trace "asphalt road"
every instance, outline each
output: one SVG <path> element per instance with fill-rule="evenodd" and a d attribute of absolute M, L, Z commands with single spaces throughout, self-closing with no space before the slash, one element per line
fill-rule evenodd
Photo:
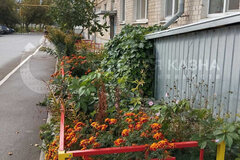
<path fill-rule="evenodd" d="M 37 144 L 41 144 L 39 137 L 39 126 L 46 122 L 47 114 L 46 108 L 35 105 L 44 99 L 47 89 L 44 81 L 48 80 L 50 76 L 54 71 L 55 59 L 46 54 L 41 52 L 38 52 L 33 56 L 5 82 L 0 87 L 0 160 L 39 160 L 40 154 L 40 149 L 34 145 Z M 1 72 L 6 74 L 21 62 L 21 60 L 33 53 L 35 49 L 29 50 L 24 49 L 25 45 L 29 43 L 36 46 L 38 45 L 41 38 L 41 35 L 7 35 L 0 38 L 0 62 Z M 3 45 L 3 38 L 6 45 Z M 12 156 L 8 154 L 12 152 Z"/>
<path fill-rule="evenodd" d="M 43 36 L 42 34 L 25 34 L 23 35 L 11 34 L 9 35 L 0 35 L 0 80 L 14 68 L 19 64 L 22 58 L 23 52 L 26 51 L 26 52 L 31 51 L 37 46 L 39 45 L 42 40 Z"/>

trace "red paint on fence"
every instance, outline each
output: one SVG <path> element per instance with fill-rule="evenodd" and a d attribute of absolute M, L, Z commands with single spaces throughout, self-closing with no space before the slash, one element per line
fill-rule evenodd
<path fill-rule="evenodd" d="M 60 113 L 61 112 L 60 128 L 60 138 L 59 147 L 59 151 L 64 151 L 64 125 L 65 121 L 64 123 L 65 119 L 65 110 L 63 102 L 59 102 L 61 103 Z M 62 77 L 64 78 L 64 68 L 61 68 Z"/>
<path fill-rule="evenodd" d="M 140 152 L 147 151 L 145 150 L 149 147 L 146 145 L 141 145 L 137 146 L 133 146 L 119 147 L 103 148 L 95 149 L 81 150 L 69 151 L 65 153 L 72 153 L 73 157 L 83 157 L 87 160 L 89 156 L 100 155 L 108 154 L 123 153 L 136 152 Z M 61 102 L 61 110 L 60 108 L 61 113 L 60 130 L 60 138 L 59 151 L 64 151 L 64 126 L 65 112 L 63 102 Z M 196 141 L 188 141 L 186 142 L 175 142 L 174 144 L 174 149 L 198 147 L 198 142 Z M 204 154 L 204 150 L 202 149 L 200 149 L 200 155 L 199 160 L 203 160 Z M 176 158 L 175 157 L 171 157 L 166 159 L 164 160 L 176 160 Z M 64 78 L 64 69 L 62 69 L 62 75 Z M 173 149 L 173 148 L 166 148 L 169 149 Z M 151 159 L 154 160 L 159 160 L 157 159 Z"/>

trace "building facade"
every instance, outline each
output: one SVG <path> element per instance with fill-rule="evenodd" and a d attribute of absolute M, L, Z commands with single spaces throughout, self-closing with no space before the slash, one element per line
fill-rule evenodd
<path fill-rule="evenodd" d="M 172 17 L 178 12 L 178 8 L 179 0 L 96 0 L 96 13 L 99 14 L 99 19 L 100 23 L 107 23 L 109 27 L 108 31 L 104 32 L 104 36 L 97 34 L 87 37 L 94 40 L 99 43 L 104 43 L 111 39 L 115 35 L 119 33 L 123 27 L 127 24 L 147 26 L 158 24 L 158 25 L 162 25 L 166 23 Z M 223 16 L 237 12 L 240 12 L 240 0 L 185 0 L 184 8 L 184 12 L 182 16 L 174 23 L 169 27 L 171 28 L 193 23 L 198 22 L 202 20 L 216 17 Z M 104 13 L 108 13 L 108 17 L 104 18 Z"/>

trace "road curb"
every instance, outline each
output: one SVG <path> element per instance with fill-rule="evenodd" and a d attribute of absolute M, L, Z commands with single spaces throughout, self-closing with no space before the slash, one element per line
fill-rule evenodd
<path fill-rule="evenodd" d="M 39 160 L 45 160 L 45 154 L 43 150 L 41 150 L 40 156 Z M 48 122 L 49 124 L 52 118 L 52 116 L 51 112 L 48 112 L 48 116 L 47 118 L 46 125 Z M 55 69 L 55 74 L 57 71 L 58 59 L 56 60 Z M 42 146 L 45 146 L 45 142 L 43 139 Z"/>

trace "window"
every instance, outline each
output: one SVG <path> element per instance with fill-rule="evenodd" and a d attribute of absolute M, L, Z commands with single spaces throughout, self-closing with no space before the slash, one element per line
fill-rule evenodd
<path fill-rule="evenodd" d="M 136 4 L 136 20 L 147 19 L 147 0 L 135 0 Z"/>
<path fill-rule="evenodd" d="M 125 6 L 126 8 L 125 4 L 125 0 L 121 0 L 121 22 L 124 22 L 125 20 Z"/>
<path fill-rule="evenodd" d="M 107 4 L 108 3 L 104 4 L 104 11 L 108 10 L 107 9 Z"/>
<path fill-rule="evenodd" d="M 209 14 L 211 14 L 224 13 L 229 11 L 238 10 L 239 8 L 240 0 L 209 0 Z"/>
<path fill-rule="evenodd" d="M 166 8 L 165 17 L 171 17 L 175 15 L 173 14 L 176 14 L 178 10 L 178 0 L 166 0 Z"/>

